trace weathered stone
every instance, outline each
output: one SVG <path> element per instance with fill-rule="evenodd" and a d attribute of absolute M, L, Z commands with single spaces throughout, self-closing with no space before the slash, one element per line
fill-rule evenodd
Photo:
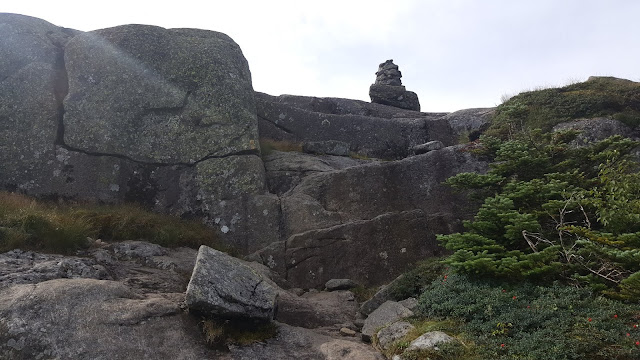
<path fill-rule="evenodd" d="M 358 286 L 358 284 L 352 280 L 350 279 L 331 279 L 325 283 L 325 288 L 329 291 L 344 290 L 348 290 Z"/>
<path fill-rule="evenodd" d="M 331 326 L 348 322 L 352 319 L 357 307 L 352 293 L 345 291 L 336 291 L 332 292 L 327 292 L 307 293 L 299 297 L 290 294 L 286 292 L 281 292 L 278 299 L 278 311 L 276 316 L 276 320 L 293 326 L 297 326 L 307 328 L 316 328 L 324 326 Z"/>
<path fill-rule="evenodd" d="M 180 304 L 184 297 L 182 293 L 173 293 L 141 295 L 130 290 L 127 286 L 114 281 L 87 279 L 57 279 L 33 284 L 17 285 L 0 289 L 0 314 L 3 330 L 0 334 L 0 343 L 4 345 L 0 349 L 0 358 L 9 360 L 30 359 L 194 359 L 214 358 L 213 352 L 206 347 L 197 331 L 197 319 L 185 315 L 180 309 Z"/>
<path fill-rule="evenodd" d="M 307 142 L 303 144 L 303 151 L 306 153 L 322 155 L 349 156 L 350 152 L 350 148 L 349 144 L 345 142 L 332 140 L 326 141 L 317 141 Z"/>
<path fill-rule="evenodd" d="M 406 351 L 433 349 L 437 349 L 437 345 L 454 341 L 456 339 L 452 337 L 443 332 L 439 331 L 432 331 L 424 334 L 412 341 Z"/>
<path fill-rule="evenodd" d="M 87 152 L 123 156 L 137 161 L 168 164 L 197 162 L 207 157 L 257 152 L 257 128 L 254 99 L 249 68 L 237 44 L 226 35 L 211 31 L 191 29 L 164 29 L 159 27 L 140 25 L 126 25 L 79 34 L 65 46 L 65 64 L 69 82 L 69 92 L 64 102 L 64 140 L 67 145 Z"/>
<path fill-rule="evenodd" d="M 339 217 L 342 224 L 354 220 L 367 220 L 386 213 L 420 209 L 426 214 L 450 218 L 444 225 L 451 226 L 450 230 L 456 229 L 456 219 L 466 218 L 474 213 L 466 197 L 443 184 L 447 178 L 461 172 L 485 172 L 488 164 L 467 151 L 465 146 L 454 146 L 397 161 L 374 163 L 331 172 L 321 173 L 306 177 L 297 187 L 283 197 L 283 205 L 287 205 L 285 209 L 285 229 L 292 229 L 286 235 L 292 235 L 302 231 L 301 225 L 293 223 L 289 224 L 288 215 L 292 212 L 291 223 L 304 218 L 307 222 L 303 228 L 314 229 L 327 227 L 327 218 Z M 313 201 L 326 212 L 325 216 L 312 215 L 320 210 L 307 204 Z M 296 205 L 293 198 L 301 198 L 300 202 Z M 316 218 L 319 225 L 312 224 Z M 308 209 L 309 214 L 303 214 Z"/>
<path fill-rule="evenodd" d="M 620 121 L 610 118 L 595 118 L 591 119 L 582 119 L 570 122 L 567 122 L 556 125 L 552 130 L 553 131 L 575 130 L 579 132 L 577 137 L 572 143 L 578 146 L 584 146 L 607 138 L 614 135 L 619 135 L 630 138 L 640 138 L 640 132 L 635 131 Z"/>
<path fill-rule="evenodd" d="M 398 321 L 378 331 L 377 336 L 378 342 L 383 349 L 388 349 L 395 341 L 400 339 L 406 335 L 412 330 L 416 328 L 413 325 L 405 321 Z"/>
<path fill-rule="evenodd" d="M 282 195 L 297 185 L 304 177 L 320 172 L 331 171 L 364 164 L 372 161 L 370 160 L 362 160 L 340 156 L 315 156 L 308 154 L 296 152 L 288 152 L 274 151 L 263 157 L 265 168 L 268 188 L 270 192 L 278 195 Z"/>
<path fill-rule="evenodd" d="M 388 60 L 383 63 L 379 65 L 379 69 L 376 73 L 376 78 L 375 85 L 387 85 L 398 86 L 402 85 L 401 82 L 401 78 L 402 76 L 398 66 L 393 63 L 393 60 Z"/>
<path fill-rule="evenodd" d="M 407 91 L 404 86 L 382 85 L 377 85 L 375 84 L 370 86 L 369 93 L 372 102 L 414 111 L 420 111 L 420 103 L 417 94 L 411 91 Z"/>
<path fill-rule="evenodd" d="M 256 101 L 261 137 L 276 140 L 302 143 L 314 141 L 340 141 L 350 144 L 350 150 L 360 155 L 374 158 L 395 159 L 407 157 L 411 147 L 432 140 L 440 140 L 446 145 L 452 145 L 457 141 L 446 120 L 442 119 L 443 113 L 425 114 L 413 111 L 400 110 L 377 104 L 368 104 L 346 99 L 324 99 L 283 96 L 275 97 L 266 94 L 256 93 Z"/>
<path fill-rule="evenodd" d="M 231 347 L 228 355 L 223 355 L 216 359 L 231 360 L 271 360 L 275 359 L 336 360 L 381 360 L 385 358 L 370 346 L 347 339 L 335 339 L 328 336 L 319 334 L 311 330 L 293 327 L 283 324 L 279 326 L 277 338 L 267 340 L 264 344 L 256 344 L 245 346 Z"/>
<path fill-rule="evenodd" d="M 350 336 L 352 337 L 356 335 L 356 331 L 353 330 L 345 327 L 344 327 L 339 330 L 340 334 L 344 336 Z"/>
<path fill-rule="evenodd" d="M 0 30 L 2 34 L 0 38 L 0 168 L 0 188 L 25 191 L 30 188 L 40 186 L 42 182 L 49 180 L 52 174 L 50 162 L 56 160 L 55 148 L 62 111 L 61 102 L 66 90 L 66 82 L 64 78 L 64 64 L 62 60 L 64 43 L 76 32 L 57 27 L 43 20 L 21 15 L 0 13 Z"/>
<path fill-rule="evenodd" d="M 282 197 L 283 233 L 288 242 L 259 252 L 258 258 L 269 259 L 279 266 L 277 271 L 290 280 L 293 286 L 306 286 L 319 287 L 332 278 L 348 277 L 364 285 L 379 285 L 391 280 L 420 258 L 437 254 L 441 251 L 435 240 L 436 233 L 451 233 L 460 228 L 460 219 L 472 217 L 474 205 L 441 183 L 447 178 L 460 172 L 484 172 L 488 166 L 458 145 L 394 162 L 375 163 L 307 176 L 297 186 Z M 357 268 L 350 265 L 358 262 Z M 362 248 L 370 249 L 363 253 Z"/>
<path fill-rule="evenodd" d="M 276 303 L 276 290 L 266 282 L 264 278 L 238 260 L 218 251 L 203 245 L 199 250 L 192 276 L 187 289 L 186 298 L 186 305 L 192 310 L 214 316 L 225 318 L 253 318 L 267 321 L 273 319 Z"/>
<path fill-rule="evenodd" d="M 421 154 L 436 150 L 442 149 L 444 146 L 442 142 L 437 140 L 432 141 L 428 142 L 427 143 L 414 146 L 412 149 L 415 154 Z"/>
<path fill-rule="evenodd" d="M 457 136 L 459 142 L 461 143 L 478 139 L 490 123 L 491 118 L 495 112 L 495 108 L 474 108 L 472 109 L 466 109 L 453 112 L 444 116 L 453 131 Z"/>
<path fill-rule="evenodd" d="M 362 331 L 362 337 L 364 341 L 371 341 L 371 338 L 375 333 L 377 329 L 391 324 L 401 319 L 409 317 L 415 314 L 399 303 L 392 301 L 387 301 L 369 315 L 365 321 Z"/>
<path fill-rule="evenodd" d="M 412 311 L 414 311 L 417 309 L 418 305 L 418 300 L 415 298 L 412 297 L 399 301 L 399 303 L 407 308 Z"/>
<path fill-rule="evenodd" d="M 391 291 L 393 284 L 401 279 L 404 275 L 402 274 L 389 283 L 381 286 L 377 292 L 369 299 L 361 304 L 359 311 L 362 314 L 367 316 L 387 301 L 392 300 Z"/>
<path fill-rule="evenodd" d="M 111 279 L 111 277 L 105 268 L 93 259 L 77 257 L 66 257 L 61 255 L 47 254 L 43 254 L 16 249 L 2 254 L 0 254 L 0 288 L 4 288 L 12 285 L 21 284 L 33 284 L 55 279 L 68 278 Z"/>
<path fill-rule="evenodd" d="M 393 60 L 388 60 L 379 65 L 379 69 L 376 73 L 376 82 L 370 87 L 369 94 L 372 102 L 415 111 L 420 111 L 420 105 L 417 95 L 413 92 L 407 91 L 400 81 L 402 76 L 397 65 L 393 64 Z"/>
<path fill-rule="evenodd" d="M 286 251 L 287 278 L 292 284 L 300 286 L 304 283 L 311 287 L 322 287 L 329 279 L 346 276 L 365 286 L 378 285 L 388 281 L 407 269 L 409 265 L 423 258 L 440 254 L 441 250 L 435 242 L 435 228 L 442 220 L 425 217 L 421 209 L 407 212 L 391 213 L 378 216 L 370 220 L 358 220 L 324 229 L 312 230 L 292 236 L 287 240 Z M 413 241 L 414 237 L 420 239 L 419 243 Z"/>

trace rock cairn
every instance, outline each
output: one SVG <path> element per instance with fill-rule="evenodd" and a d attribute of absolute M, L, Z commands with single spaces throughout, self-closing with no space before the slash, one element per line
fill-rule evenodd
<path fill-rule="evenodd" d="M 379 65 L 379 69 L 376 73 L 376 82 L 370 86 L 369 94 L 372 102 L 409 110 L 420 111 L 420 104 L 416 93 L 409 91 L 402 85 L 401 80 L 402 75 L 397 65 L 393 64 L 393 60 L 388 60 Z"/>

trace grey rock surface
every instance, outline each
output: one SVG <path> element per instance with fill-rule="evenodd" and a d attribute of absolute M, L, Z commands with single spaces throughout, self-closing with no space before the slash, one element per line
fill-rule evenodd
<path fill-rule="evenodd" d="M 287 292 L 280 292 L 278 299 L 278 311 L 276 317 L 277 321 L 291 325 L 306 328 L 330 327 L 346 323 L 352 321 L 357 307 L 353 294 L 348 291 L 336 291 L 330 292 L 307 293 L 301 296 L 296 296 Z"/>
<path fill-rule="evenodd" d="M 360 155 L 373 158 L 398 159 L 408 156 L 411 147 L 432 140 L 439 140 L 448 145 L 454 144 L 456 139 L 447 121 L 442 119 L 443 113 L 426 114 L 415 111 L 402 110 L 378 104 L 368 104 L 349 99 L 321 98 L 311 98 L 284 96 L 276 97 L 256 92 L 256 99 L 260 136 L 268 139 L 298 143 L 325 141 L 338 141 L 350 144 L 350 150 Z"/>
<path fill-rule="evenodd" d="M 319 172 L 303 178 L 299 184 L 281 197 L 283 220 L 283 240 L 255 253 L 254 259 L 261 261 L 288 279 L 294 287 L 319 287 L 332 278 L 347 277 L 367 286 L 381 285 L 391 280 L 421 258 L 438 254 L 442 251 L 435 240 L 435 234 L 455 232 L 461 225 L 460 220 L 472 216 L 475 204 L 469 202 L 463 194 L 456 193 L 442 184 L 447 178 L 460 172 L 486 172 L 487 164 L 468 152 L 464 146 L 455 146 L 392 162 L 375 162 L 333 171 Z"/>
<path fill-rule="evenodd" d="M 262 276 L 238 260 L 204 245 L 200 247 L 191 279 L 187 288 L 186 297 L 186 304 L 190 310 L 222 318 L 248 318 L 269 321 L 273 319 L 275 312 L 277 292 Z"/>
<path fill-rule="evenodd" d="M 54 279 L 69 278 L 112 279 L 104 266 L 100 265 L 95 259 L 79 257 L 67 257 L 60 255 L 48 254 L 44 254 L 16 249 L 2 254 L 0 254 L 0 288 L 4 288 L 12 285 L 23 284 L 33 284 Z"/>
<path fill-rule="evenodd" d="M 411 91 L 407 91 L 404 86 L 382 85 L 374 84 L 370 86 L 369 93 L 372 102 L 404 109 L 415 111 L 420 111 L 420 103 L 417 94 Z"/>
<path fill-rule="evenodd" d="M 412 341 L 407 349 L 407 351 L 437 348 L 438 343 L 439 344 L 451 342 L 456 340 L 452 337 L 441 331 L 432 331 L 424 334 Z"/>
<path fill-rule="evenodd" d="M 357 283 L 350 279 L 329 279 L 325 284 L 325 289 L 329 291 L 344 290 L 348 290 L 357 287 L 358 285 Z"/>
<path fill-rule="evenodd" d="M 412 149 L 415 154 L 422 154 L 426 153 L 430 151 L 439 150 L 443 148 L 444 146 L 442 142 L 437 140 L 432 141 L 428 142 L 427 143 L 414 146 Z"/>
<path fill-rule="evenodd" d="M 476 140 L 489 125 L 491 118 L 495 112 L 495 108 L 473 108 L 471 109 L 464 109 L 447 114 L 443 119 L 446 119 L 453 131 L 457 136 L 459 143 Z"/>
<path fill-rule="evenodd" d="M 0 111 L 0 188 L 25 191 L 41 186 L 41 182 L 50 179 L 53 169 L 50 163 L 56 159 L 55 147 L 62 110 L 60 103 L 66 92 L 66 82 L 64 77 L 63 46 L 75 33 L 71 30 L 60 28 L 40 19 L 14 14 L 0 13 L 0 30 L 2 34 L 0 42 Z"/>
<path fill-rule="evenodd" d="M 420 209 L 404 212 L 383 214 L 372 219 L 352 221 L 345 224 L 317 230 L 311 230 L 291 236 L 286 243 L 286 263 L 287 279 L 294 285 L 306 284 L 310 287 L 322 287 L 328 280 L 338 277 L 348 277 L 358 283 L 368 286 L 377 285 L 389 281 L 402 272 L 411 264 L 423 258 L 439 254 L 441 250 L 435 242 L 429 239 L 435 239 L 435 229 L 442 219 L 426 217 Z M 420 243 L 414 242 L 417 237 L 421 239 Z"/>
<path fill-rule="evenodd" d="M 417 309 L 418 305 L 418 300 L 415 298 L 412 297 L 399 301 L 399 303 L 407 308 L 412 311 L 414 311 Z"/>
<path fill-rule="evenodd" d="M 397 281 L 403 277 L 402 273 L 396 278 L 392 281 L 387 284 L 381 286 L 378 290 L 372 297 L 361 304 L 359 311 L 363 315 L 367 316 L 387 301 L 392 300 L 391 291 L 393 283 Z"/>
<path fill-rule="evenodd" d="M 372 336 L 376 333 L 379 328 L 392 324 L 397 321 L 414 315 L 414 313 L 402 305 L 397 302 L 391 301 L 386 301 L 366 318 L 362 331 L 362 337 L 364 341 L 371 341 Z"/>
<path fill-rule="evenodd" d="M 93 279 L 56 279 L 34 284 L 15 285 L 0 289 L 0 317 L 4 331 L 0 335 L 0 358 L 7 359 L 155 359 L 161 358 L 184 359 L 203 359 L 212 355 L 197 336 L 197 320 L 182 313 L 180 303 L 185 295 L 176 293 L 140 295 L 119 282 Z"/>
<path fill-rule="evenodd" d="M 341 141 L 331 140 L 325 141 L 315 141 L 307 142 L 303 144 L 303 151 L 306 153 L 321 155 L 348 156 L 349 156 L 350 152 L 350 147 L 349 143 Z"/>
<path fill-rule="evenodd" d="M 274 151 L 263 157 L 266 173 L 267 184 L 270 192 L 278 195 L 282 195 L 300 183 L 303 178 L 317 173 L 337 170 L 360 165 L 370 162 L 372 160 L 361 160 L 347 157 L 326 155 L 328 156 L 315 156 L 308 154 L 296 152 L 288 152 Z"/>
<path fill-rule="evenodd" d="M 184 163 L 192 164 L 207 157 L 216 157 L 247 153 L 257 154 L 257 126 L 251 77 L 247 63 L 238 45 L 229 36 L 217 32 L 193 29 L 171 29 L 142 25 L 125 25 L 79 34 L 66 44 L 64 58 L 69 84 L 69 92 L 64 101 L 64 140 L 67 145 L 87 152 L 118 155 L 142 162 L 167 164 Z"/>
<path fill-rule="evenodd" d="M 401 82 L 402 75 L 397 65 L 393 63 L 393 60 L 388 60 L 379 65 L 378 71 L 376 73 L 376 79 L 374 84 L 370 86 L 369 94 L 373 103 L 377 103 L 415 111 L 420 111 L 420 106 L 418 98 L 416 94 L 405 89 Z"/>
<path fill-rule="evenodd" d="M 319 360 L 384 360 L 384 356 L 366 344 L 346 338 L 337 339 L 303 328 L 297 328 L 282 324 L 280 324 L 277 338 L 267 340 L 264 344 L 255 344 L 250 346 L 236 347 L 231 348 L 229 353 L 218 358 L 226 360 L 296 360 L 300 359 Z"/>
<path fill-rule="evenodd" d="M 397 321 L 386 327 L 377 332 L 377 336 L 378 342 L 383 349 L 387 349 L 396 341 L 402 338 L 415 328 L 413 325 L 408 322 L 404 321 Z"/>
<path fill-rule="evenodd" d="M 640 139 L 640 133 L 621 122 L 615 119 L 603 117 L 605 118 L 582 119 L 570 122 L 561 123 L 555 126 L 551 131 L 575 130 L 579 132 L 578 136 L 573 142 L 575 145 L 582 146 L 605 139 L 614 135 L 620 135 L 626 137 Z"/>

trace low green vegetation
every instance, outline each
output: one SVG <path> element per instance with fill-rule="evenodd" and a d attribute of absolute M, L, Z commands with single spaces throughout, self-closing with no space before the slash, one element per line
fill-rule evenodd
<path fill-rule="evenodd" d="M 394 285 L 394 296 L 398 299 L 419 294 L 419 309 L 413 323 L 430 329 L 444 331 L 459 340 L 438 350 L 406 353 L 405 349 L 424 329 L 415 330 L 386 351 L 387 356 L 403 353 L 404 359 L 455 359 L 470 360 L 507 359 L 556 360 L 560 359 L 617 360 L 640 359 L 640 177 L 637 151 L 640 143 L 617 136 L 587 146 L 575 147 L 576 132 L 549 133 L 548 129 L 561 122 L 584 117 L 611 116 L 633 126 L 640 124 L 640 89 L 636 83 L 604 78 L 556 89 L 548 89 L 517 95 L 501 105 L 487 135 L 481 137 L 474 151 L 491 163 L 487 174 L 463 173 L 448 179 L 446 184 L 463 191 L 482 204 L 472 220 L 464 222 L 465 232 L 438 236 L 439 242 L 451 252 L 446 258 L 422 262 L 405 275 L 404 281 Z"/>
<path fill-rule="evenodd" d="M 526 282 L 507 285 L 491 280 L 480 280 L 450 272 L 426 287 L 419 301 L 420 317 L 436 321 L 446 319 L 458 319 L 457 326 L 442 326 L 438 329 L 447 332 L 459 339 L 459 343 L 446 348 L 441 348 L 441 354 L 435 357 L 417 357 L 421 359 L 510 359 L 555 360 L 569 359 L 598 360 L 612 359 L 627 360 L 640 358 L 640 348 L 637 344 L 640 339 L 640 307 L 593 295 L 588 289 L 582 289 L 558 283 L 542 286 Z"/>
<path fill-rule="evenodd" d="M 260 139 L 259 143 L 262 155 L 265 156 L 270 154 L 274 151 L 291 152 L 303 152 L 303 145 L 299 142 L 295 142 L 280 140 L 264 139 Z"/>
<path fill-rule="evenodd" d="M 196 248 L 203 244 L 220 249 L 215 232 L 201 223 L 184 220 L 173 216 L 153 213 L 135 205 L 106 205 L 66 204 L 62 205 L 40 201 L 14 193 L 0 192 L 0 252 L 18 248 L 23 249 L 66 254 L 89 247 L 91 243 L 90 239 L 100 239 L 104 241 L 143 240 L 169 247 L 186 246 Z"/>
<path fill-rule="evenodd" d="M 487 135 L 503 138 L 507 138 L 524 130 L 539 129 L 547 131 L 559 123 L 581 118 L 590 118 L 602 116 L 611 116 L 633 127 L 640 124 L 640 83 L 614 78 L 600 77 L 584 82 L 571 84 L 560 88 L 552 88 L 534 91 L 524 92 L 510 98 L 498 107 L 490 128 L 486 131 Z"/>

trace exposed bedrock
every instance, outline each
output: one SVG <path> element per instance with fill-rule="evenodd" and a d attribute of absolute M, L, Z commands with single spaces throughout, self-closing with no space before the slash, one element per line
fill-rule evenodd
<path fill-rule="evenodd" d="M 446 145 L 453 145 L 457 139 L 456 135 L 452 132 L 447 120 L 442 118 L 443 113 L 422 113 L 415 111 L 403 110 L 379 104 L 375 104 L 354 100 L 334 98 L 314 98 L 284 95 L 276 97 L 256 92 L 256 101 L 260 133 L 261 138 L 300 143 L 323 141 L 339 141 L 349 144 L 350 151 L 369 157 L 389 159 L 400 159 L 408 156 L 412 147 L 432 140 L 440 140 Z"/>
<path fill-rule="evenodd" d="M 295 286 L 319 287 L 332 278 L 345 277 L 367 285 L 379 285 L 392 279 L 417 260 L 439 254 L 442 250 L 435 241 L 435 234 L 452 232 L 459 229 L 462 219 L 469 218 L 477 204 L 468 203 L 461 194 L 454 192 L 441 182 L 460 172 L 485 172 L 488 165 L 468 152 L 466 146 L 453 146 L 398 161 L 376 162 L 335 170 L 315 173 L 303 178 L 298 185 L 282 195 L 283 229 L 284 241 L 274 244 L 252 255 L 252 259 L 259 260 L 284 276 Z"/>

